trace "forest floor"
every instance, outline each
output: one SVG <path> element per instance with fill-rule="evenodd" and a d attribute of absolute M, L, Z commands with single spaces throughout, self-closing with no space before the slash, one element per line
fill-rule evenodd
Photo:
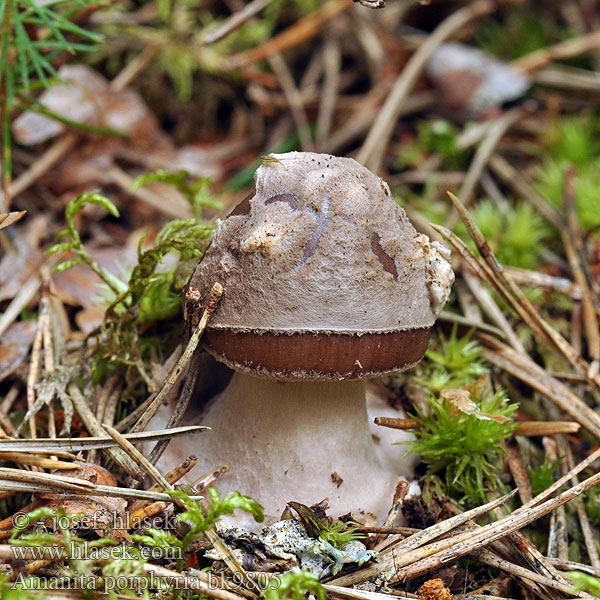
<path fill-rule="evenodd" d="M 471 1 L 353 0 L 165 0 L 130 2 L 1 0 L 0 120 L 3 131 L 3 174 L 0 215 L 0 598 L 187 598 L 299 600 L 309 595 L 357 600 L 600 597 L 600 394 L 600 3 L 596 0 L 477 0 Z M 193 456 L 162 473 L 155 465 L 171 439 L 200 431 L 182 416 L 202 326 L 192 336 L 181 309 L 189 278 L 210 242 L 217 222 L 253 191 L 253 173 L 272 154 L 297 150 L 352 157 L 384 179 L 418 231 L 451 248 L 456 281 L 421 364 L 409 371 L 369 382 L 370 393 L 403 415 L 377 419 L 379 430 L 411 432 L 421 495 L 407 496 L 408 487 L 399 483 L 386 520 L 375 524 L 326 512 L 326 505 L 291 504 L 284 516 L 306 545 L 301 552 L 285 537 L 270 546 L 266 535 L 223 530 L 220 517 L 243 509 L 259 520 L 262 507 L 242 489 L 220 497 L 215 488 L 228 474 L 220 463 L 201 469 Z M 226 385 L 221 369 L 195 366 L 204 399 Z M 159 441 L 153 452 L 139 452 L 141 442 Z M 362 542 L 360 558 L 352 554 L 355 541 Z"/>

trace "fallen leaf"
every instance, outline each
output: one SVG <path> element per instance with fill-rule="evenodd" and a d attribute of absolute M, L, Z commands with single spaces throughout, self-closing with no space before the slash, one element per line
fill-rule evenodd
<path fill-rule="evenodd" d="M 0 213 L 0 231 L 10 226 L 18 221 L 25 215 L 27 211 L 14 211 L 16 212 L 4 213 Z"/>
<path fill-rule="evenodd" d="M 446 108 L 455 111 L 463 111 L 472 115 L 477 115 L 487 110 L 500 107 L 505 103 L 516 99 L 524 95 L 531 85 L 529 77 L 513 67 L 499 60 L 489 56 L 480 50 L 461 43 L 448 43 L 442 45 L 430 58 L 426 71 L 430 80 L 438 92 L 441 104 Z"/>

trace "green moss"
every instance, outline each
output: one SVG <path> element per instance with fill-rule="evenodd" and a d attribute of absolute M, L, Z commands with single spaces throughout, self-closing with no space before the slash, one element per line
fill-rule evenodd
<path fill-rule="evenodd" d="M 310 594 L 318 600 L 325 600 L 326 595 L 323 587 L 319 582 L 317 576 L 311 573 L 299 570 L 295 568 L 285 573 L 279 575 L 272 580 L 267 588 L 260 593 L 263 600 L 306 600 L 308 594 Z"/>
<path fill-rule="evenodd" d="M 543 463 L 537 467 L 528 467 L 527 471 L 531 486 L 533 496 L 536 496 L 551 486 L 555 482 L 554 474 L 560 464 L 560 460 L 550 463 L 548 459 L 546 458 Z"/>
<path fill-rule="evenodd" d="M 466 385 L 472 382 L 489 371 L 483 358 L 481 349 L 477 342 L 471 340 L 469 335 L 458 336 L 456 327 L 454 327 L 448 339 L 440 332 L 436 341 L 426 352 L 413 381 L 431 391 L 438 392 L 446 388 L 454 388 Z"/>
<path fill-rule="evenodd" d="M 550 235 L 551 230 L 544 219 L 535 210 L 528 202 L 518 202 L 513 205 L 508 203 L 499 204 L 489 199 L 484 199 L 478 203 L 471 213 L 472 217 L 484 236 L 490 247 L 501 264 L 530 269 L 537 267 L 541 263 L 540 252 L 544 246 L 543 240 Z M 472 250 L 476 250 L 474 243 L 470 240 L 463 222 L 456 225 L 455 231 L 462 239 L 467 240 Z"/>
<path fill-rule="evenodd" d="M 410 451 L 420 455 L 427 466 L 427 474 L 442 474 L 449 493 L 455 498 L 470 505 L 486 501 L 486 491 L 497 486 L 499 476 L 502 470 L 502 459 L 503 449 L 500 442 L 510 436 L 516 427 L 512 419 L 517 408 L 517 404 L 510 404 L 501 389 L 493 393 L 476 391 L 479 386 L 472 386 L 471 399 L 477 407 L 478 414 L 468 414 L 457 409 L 456 405 L 447 399 L 431 398 L 426 411 L 418 409 L 413 417 L 420 425 L 413 432 L 417 438 Z M 507 420 L 500 422 L 489 416 Z"/>
<path fill-rule="evenodd" d="M 504 13 L 498 12 L 499 17 L 495 19 L 488 19 L 480 25 L 475 34 L 475 40 L 482 49 L 500 58 L 507 60 L 512 60 L 573 36 L 571 31 L 556 21 L 553 14 L 540 10 L 535 10 L 519 7 Z"/>
<path fill-rule="evenodd" d="M 598 183 L 600 179 L 600 159 L 593 159 L 576 167 L 575 177 L 573 183 L 576 210 L 580 226 L 584 231 L 600 225 L 600 187 Z M 537 191 L 552 204 L 558 208 L 562 208 L 564 201 L 566 173 L 571 164 L 567 160 L 549 157 L 536 169 L 534 186 Z"/>

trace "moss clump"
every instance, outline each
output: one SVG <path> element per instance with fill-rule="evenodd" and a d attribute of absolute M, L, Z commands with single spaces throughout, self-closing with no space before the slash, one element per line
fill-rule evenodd
<path fill-rule="evenodd" d="M 509 403 L 504 390 L 500 389 L 494 393 L 482 390 L 480 382 L 457 390 L 444 390 L 445 398 L 432 398 L 426 411 L 418 409 L 413 417 L 420 426 L 413 430 L 416 438 L 411 451 L 420 454 L 427 467 L 427 475 L 442 474 L 449 494 L 470 506 L 486 501 L 486 490 L 497 486 L 498 478 L 501 473 L 503 449 L 501 442 L 512 434 L 516 427 L 512 418 L 517 408 L 516 404 Z M 465 391 L 463 395 L 467 402 L 455 400 L 461 395 L 449 393 Z"/>

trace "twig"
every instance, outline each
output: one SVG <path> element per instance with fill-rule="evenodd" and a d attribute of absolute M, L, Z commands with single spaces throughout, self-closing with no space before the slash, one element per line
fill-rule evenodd
<path fill-rule="evenodd" d="M 498 143 L 507 130 L 523 116 L 524 112 L 523 108 L 518 107 L 505 113 L 494 121 L 490 126 L 485 136 L 479 145 L 467 172 L 462 184 L 458 195 L 468 207 L 472 203 L 475 187 L 490 157 L 494 151 Z M 451 229 L 457 220 L 452 218 L 457 213 L 453 213 L 450 217 L 447 226 Z"/>
<path fill-rule="evenodd" d="M 180 393 L 179 399 L 171 415 L 167 424 L 167 429 L 179 426 L 183 418 L 195 389 L 199 370 L 199 361 L 192 358 L 190 361 L 189 367 L 185 377 L 183 388 Z M 149 460 L 151 464 L 155 465 L 163 454 L 171 440 L 167 439 L 156 443 L 150 454 Z"/>
<path fill-rule="evenodd" d="M 326 140 L 329 138 L 335 112 L 336 104 L 336 98 L 339 90 L 341 75 L 340 71 L 341 67 L 341 54 L 339 41 L 334 38 L 327 37 L 324 43 L 322 59 L 323 60 L 324 78 L 323 84 L 321 90 L 319 109 L 317 119 L 317 129 L 316 144 L 317 148 L 321 149 Z"/>
<path fill-rule="evenodd" d="M 230 69 L 242 68 L 256 61 L 265 59 L 290 48 L 314 36 L 323 24 L 340 13 L 352 6 L 352 0 L 328 0 L 310 15 L 298 21 L 280 33 L 272 37 L 257 47 L 242 53 L 228 58 L 225 62 L 225 68 Z"/>
<path fill-rule="evenodd" d="M 568 434 L 577 433 L 581 427 L 580 423 L 565 421 L 526 421 L 520 423 L 513 435 L 528 436 L 528 437 L 553 435 L 562 434 Z"/>
<path fill-rule="evenodd" d="M 29 366 L 27 378 L 27 403 L 28 413 L 34 409 L 36 393 L 35 387 L 38 380 L 40 365 L 40 357 L 43 340 L 43 333 L 41 323 L 41 318 L 38 318 L 37 328 L 32 346 Z M 30 438 L 35 439 L 37 435 L 35 414 L 31 414 L 29 418 L 29 424 Z M 20 425 L 18 429 L 22 427 Z"/>
<path fill-rule="evenodd" d="M 464 267 L 461 271 L 463 279 L 481 307 L 484 312 L 504 333 L 511 346 L 516 350 L 525 354 L 525 350 L 521 342 L 518 338 L 508 320 L 502 311 L 498 306 L 490 292 L 484 286 L 481 280 L 475 276 L 469 267 Z"/>
<path fill-rule="evenodd" d="M 530 359 L 528 355 L 518 353 L 499 341 L 485 334 L 475 333 L 475 337 L 489 349 L 484 351 L 485 358 L 491 363 L 523 381 L 547 397 L 563 411 L 569 415 L 600 440 L 600 416 L 565 385 L 548 374 L 545 370 Z"/>
<path fill-rule="evenodd" d="M 557 496 L 527 510 L 519 509 L 506 518 L 482 527 L 476 532 L 470 531 L 440 541 L 396 557 L 396 562 L 399 567 L 389 583 L 401 581 L 420 575 L 466 555 L 516 531 L 547 514 L 600 483 L 600 472 Z"/>
<path fill-rule="evenodd" d="M 457 515 L 410 536 L 381 553 L 377 563 L 371 564 L 352 573 L 334 578 L 331 582 L 342 586 L 349 586 L 366 580 L 383 572 L 395 569 L 398 563 L 398 552 L 402 552 L 403 556 L 409 554 L 411 550 L 416 549 L 441 536 L 455 528 L 490 511 L 506 502 L 515 495 L 516 490 L 509 494 L 484 505 Z"/>
<path fill-rule="evenodd" d="M 12 181 L 10 188 L 10 196 L 13 198 L 20 194 L 28 188 L 43 175 L 47 172 L 69 152 L 75 145 L 79 139 L 79 134 L 72 132 L 65 133 L 24 172 L 18 177 Z M 4 194 L 0 190 L 0 206 L 4 201 Z"/>
<path fill-rule="evenodd" d="M 148 66 L 159 50 L 159 45 L 148 45 L 141 53 L 126 66 L 119 73 L 111 82 L 109 86 L 111 93 L 117 93 L 123 90 Z"/>
<path fill-rule="evenodd" d="M 72 383 L 68 387 L 70 396 L 77 411 L 89 432 L 93 435 L 101 436 L 104 434 L 104 430 L 89 407 L 88 403 L 81 393 L 76 384 Z M 111 447 L 106 450 L 110 457 L 135 479 L 138 479 L 143 476 L 140 472 L 135 462 L 120 448 Z"/>
<path fill-rule="evenodd" d="M 291 73 L 281 54 L 277 53 L 268 58 L 269 63 L 275 74 L 287 99 L 300 141 L 302 150 L 305 151 L 314 151 L 314 145 L 309 132 L 309 122 L 305 112 L 299 92 Z"/>
<path fill-rule="evenodd" d="M 208 45 L 212 44 L 222 39 L 237 29 L 253 17 L 272 1 L 270 0 L 253 0 L 242 8 L 229 16 L 224 22 L 219 25 L 217 29 L 205 35 L 202 41 L 203 44 Z"/>
<path fill-rule="evenodd" d="M 532 493 L 531 486 L 524 461 L 520 451 L 519 447 L 514 438 L 508 438 L 503 444 L 506 450 L 506 456 L 509 469 L 517 486 L 521 501 L 525 503 L 532 499 Z"/>
<path fill-rule="evenodd" d="M 203 475 L 197 479 L 193 481 L 190 487 L 199 493 L 206 488 L 210 486 L 221 477 L 229 471 L 229 465 L 221 465 L 215 469 Z"/>
<path fill-rule="evenodd" d="M 528 325 L 541 333 L 545 339 L 561 353 L 577 371 L 585 375 L 600 391 L 600 376 L 597 369 L 595 370 L 578 354 L 564 337 L 547 323 L 514 282 L 502 269 L 477 226 L 460 200 L 454 194 L 447 192 L 454 206 L 459 213 L 469 233 L 476 245 L 488 269 L 493 275 L 495 284 L 507 291 L 505 295 L 508 299 L 512 308 Z M 441 232 L 438 225 L 437 230 Z"/>
<path fill-rule="evenodd" d="M 574 279 L 582 291 L 581 304 L 585 335 L 588 342 L 588 351 L 591 358 L 595 361 L 600 360 L 600 336 L 598 319 L 588 281 L 582 265 L 582 256 L 584 251 L 581 233 L 578 226 L 575 204 L 574 182 L 575 170 L 571 167 L 567 172 L 565 179 L 564 206 L 567 219 L 567 226 L 563 225 L 559 229 L 571 271 Z"/>
<path fill-rule="evenodd" d="M 379 171 L 384 150 L 388 143 L 395 124 L 404 102 L 417 80 L 427 61 L 441 44 L 454 33 L 470 21 L 493 11 L 496 7 L 495 2 L 488 0 L 477 0 L 452 14 L 435 29 L 419 47 L 405 66 L 393 87 L 370 130 L 357 156 L 357 160 L 375 172 Z"/>
<path fill-rule="evenodd" d="M 166 396 L 175 384 L 191 358 L 197 347 L 211 314 L 216 308 L 223 292 L 223 286 L 218 282 L 214 284 L 207 300 L 204 312 L 183 353 L 176 365 L 165 381 L 159 392 L 150 404 L 144 413 L 131 429 L 132 433 L 144 430 L 164 400 Z"/>
<path fill-rule="evenodd" d="M 409 482 L 402 480 L 397 485 L 395 491 L 392 506 L 383 524 L 383 528 L 390 528 L 396 521 L 401 512 L 404 501 L 409 489 Z M 369 540 L 369 547 L 377 551 L 379 551 L 386 542 L 388 535 L 386 534 L 380 534 Z"/>
<path fill-rule="evenodd" d="M 493 553 L 487 550 L 480 550 L 472 552 L 469 557 L 482 563 L 502 570 L 508 573 L 519 581 L 523 578 L 536 582 L 548 587 L 567 593 L 572 596 L 586 598 L 590 597 L 587 593 L 573 592 L 573 585 L 561 583 L 506 560 L 499 558 Z"/>
<path fill-rule="evenodd" d="M 575 300 L 581 300 L 583 295 L 581 289 L 577 284 L 566 278 L 553 276 L 546 273 L 536 271 L 532 271 L 504 265 L 504 271 L 514 280 L 516 284 L 535 288 L 539 288 L 561 294 Z"/>
<path fill-rule="evenodd" d="M 114 428 L 106 424 L 102 427 L 115 441 L 123 451 L 125 453 L 159 485 L 163 491 L 172 491 L 173 487 L 165 478 L 148 460 L 136 447 Z M 183 510 L 187 510 L 186 506 L 179 498 L 173 498 L 173 502 L 180 506 Z"/>
<path fill-rule="evenodd" d="M 600 558 L 596 539 L 598 538 L 592 529 L 584 504 L 579 497 L 576 501 L 576 508 L 581 528 L 584 538 L 589 559 L 593 568 L 600 572 Z M 562 450 L 564 447 L 567 464 L 569 471 L 568 475 L 572 474 L 575 467 L 573 455 L 570 445 L 565 440 L 560 449 Z M 571 483 L 576 486 L 579 482 L 578 476 L 574 473 L 571 477 Z M 559 554 L 559 558 L 562 558 Z"/>
<path fill-rule="evenodd" d="M 107 449 L 117 445 L 110 436 L 102 435 L 97 437 L 63 438 L 52 439 L 46 438 L 39 438 L 35 440 L 25 439 L 0 439 L 0 451 L 10 451 L 40 453 L 50 453 L 65 450 L 76 452 L 94 449 Z M 124 434 L 125 438 L 135 443 L 153 442 L 169 437 L 177 437 L 211 429 L 204 426 L 186 426 L 170 429 Z"/>
<path fill-rule="evenodd" d="M 118 497 L 129 499 L 140 500 L 162 501 L 172 503 L 172 499 L 168 494 L 110 486 L 97 485 L 92 489 L 88 490 L 90 494 L 97 496 Z M 25 482 L 13 482 L 0 479 L 0 490 L 15 491 L 24 493 L 35 492 L 46 492 L 55 493 L 59 492 L 65 497 L 72 494 L 79 496 L 87 490 L 80 487 L 69 490 L 64 487 L 60 487 L 54 484 L 31 483 Z M 194 501 L 202 500 L 202 496 L 190 496 Z"/>
<path fill-rule="evenodd" d="M 512 62 L 512 66 L 524 72 L 530 72 L 538 69 L 556 60 L 559 60 L 579 55 L 593 49 L 600 47 L 600 31 L 596 31 L 586 35 L 580 35 L 574 38 L 559 43 L 533 52 Z"/>

